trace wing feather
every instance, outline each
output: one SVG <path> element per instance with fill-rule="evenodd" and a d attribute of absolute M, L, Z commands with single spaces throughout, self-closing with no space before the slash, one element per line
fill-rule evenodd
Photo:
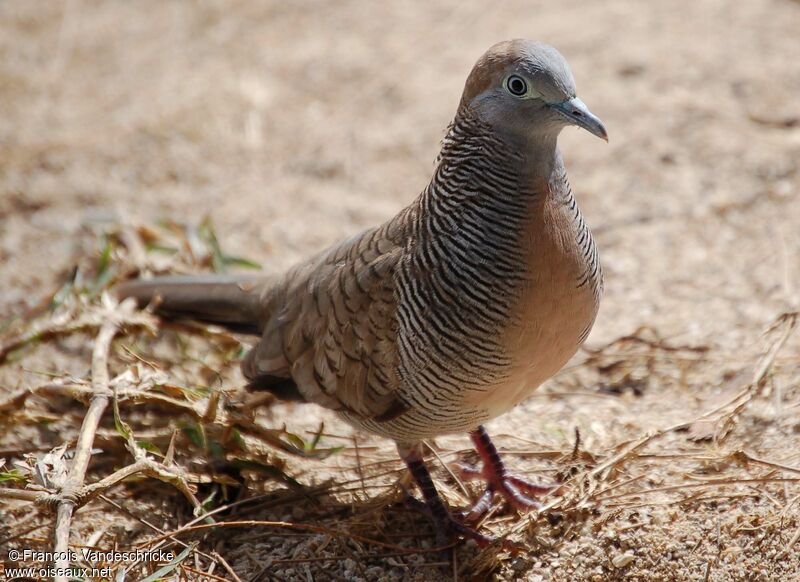
<path fill-rule="evenodd" d="M 298 392 L 306 400 L 329 408 L 348 411 L 364 418 L 380 418 L 404 410 L 400 397 L 397 370 L 395 272 L 403 256 L 406 238 L 402 213 L 395 220 L 346 240 L 289 271 L 280 282 L 265 292 L 262 298 L 269 314 L 261 341 L 250 353 L 243 364 L 243 370 L 252 385 L 274 385 L 285 379 L 293 380 Z"/>

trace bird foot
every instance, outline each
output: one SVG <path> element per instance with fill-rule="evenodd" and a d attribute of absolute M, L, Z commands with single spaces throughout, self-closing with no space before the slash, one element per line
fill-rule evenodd
<path fill-rule="evenodd" d="M 541 505 L 535 497 L 560 490 L 562 484 L 558 483 L 544 485 L 534 483 L 519 477 L 509 474 L 494 444 L 483 426 L 479 426 L 476 430 L 470 433 L 470 437 L 482 462 L 482 469 L 460 465 L 456 467 L 464 480 L 473 480 L 480 479 L 485 481 L 487 485 L 484 492 L 475 504 L 464 516 L 464 520 L 468 523 L 477 522 L 489 509 L 496 493 L 502 496 L 512 507 L 522 510 L 539 509 Z"/>
<path fill-rule="evenodd" d="M 436 540 L 437 546 L 444 547 L 450 545 L 453 539 L 459 537 L 474 541 L 478 547 L 483 548 L 499 543 L 503 550 L 513 553 L 518 553 L 524 550 L 522 546 L 509 540 L 486 535 L 479 532 L 474 528 L 460 521 L 449 512 L 442 515 L 436 515 L 427 504 L 407 494 L 405 501 L 406 506 L 425 515 L 434 522 L 436 530 Z"/>
<path fill-rule="evenodd" d="M 463 465 L 456 465 L 456 470 L 464 481 L 481 480 L 486 482 L 486 489 L 469 511 L 463 513 L 463 519 L 468 523 L 476 523 L 490 508 L 495 494 L 499 494 L 513 507 L 520 510 L 529 510 L 542 508 L 542 504 L 534 498 L 557 491 L 561 488 L 561 483 L 543 484 L 538 484 L 516 476 L 507 474 L 504 470 L 496 472 L 490 463 L 481 470 L 471 466 Z"/>

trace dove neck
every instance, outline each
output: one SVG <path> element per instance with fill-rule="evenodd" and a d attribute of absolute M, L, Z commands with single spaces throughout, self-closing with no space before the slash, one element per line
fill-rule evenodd
<path fill-rule="evenodd" d="M 561 152 L 557 146 L 557 135 L 544 135 L 529 139 L 523 146 L 524 159 L 520 173 L 520 182 L 526 185 L 521 189 L 533 192 L 534 198 L 541 202 L 554 199 L 561 199 L 566 195 L 568 188 L 565 187 L 566 181 L 566 170 Z"/>
<path fill-rule="evenodd" d="M 563 168 L 563 160 L 557 145 L 557 135 L 540 134 L 523 139 L 519 145 L 523 155 L 522 173 L 525 177 L 536 179 L 546 179 Z"/>
<path fill-rule="evenodd" d="M 449 128 L 437 160 L 437 171 L 433 182 L 450 182 L 451 187 L 462 189 L 473 195 L 481 191 L 492 199 L 498 194 L 507 195 L 512 194 L 515 198 L 541 201 L 561 194 L 561 178 L 565 173 L 564 162 L 557 145 L 559 131 L 545 131 L 534 134 L 523 134 L 511 131 L 498 131 L 482 121 L 470 110 L 465 109 L 460 112 Z"/>

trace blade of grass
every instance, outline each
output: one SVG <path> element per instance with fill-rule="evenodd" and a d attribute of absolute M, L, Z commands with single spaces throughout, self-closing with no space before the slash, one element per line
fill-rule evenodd
<path fill-rule="evenodd" d="M 192 543 L 173 559 L 169 563 L 155 571 L 154 573 L 139 582 L 155 582 L 161 579 L 177 568 L 180 563 L 192 552 L 197 545 L 196 541 Z"/>

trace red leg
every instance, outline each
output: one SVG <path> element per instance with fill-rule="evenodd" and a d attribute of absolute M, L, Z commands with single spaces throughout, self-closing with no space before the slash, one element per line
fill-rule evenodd
<path fill-rule="evenodd" d="M 481 517 L 489 509 L 495 493 L 499 494 L 514 507 L 520 509 L 535 509 L 541 507 L 540 503 L 533 498 L 557 490 L 561 484 L 540 485 L 509 474 L 497 450 L 484 427 L 481 426 L 469 435 L 481 459 L 483 465 L 481 471 L 471 467 L 459 467 L 462 477 L 467 480 L 483 479 L 487 482 L 486 490 L 476 503 L 466 515 L 467 521 L 474 521 Z"/>
<path fill-rule="evenodd" d="M 401 456 L 408 467 L 425 500 L 423 511 L 434 521 L 437 532 L 437 544 L 446 545 L 454 537 L 462 537 L 475 540 L 480 546 L 486 546 L 496 541 L 494 538 L 481 534 L 475 529 L 456 520 L 447 508 L 438 493 L 423 459 L 421 448 L 418 444 L 408 448 L 398 447 Z M 508 549 L 514 551 L 518 549 L 512 544 L 503 544 Z M 420 501 L 415 503 L 421 505 Z"/>

